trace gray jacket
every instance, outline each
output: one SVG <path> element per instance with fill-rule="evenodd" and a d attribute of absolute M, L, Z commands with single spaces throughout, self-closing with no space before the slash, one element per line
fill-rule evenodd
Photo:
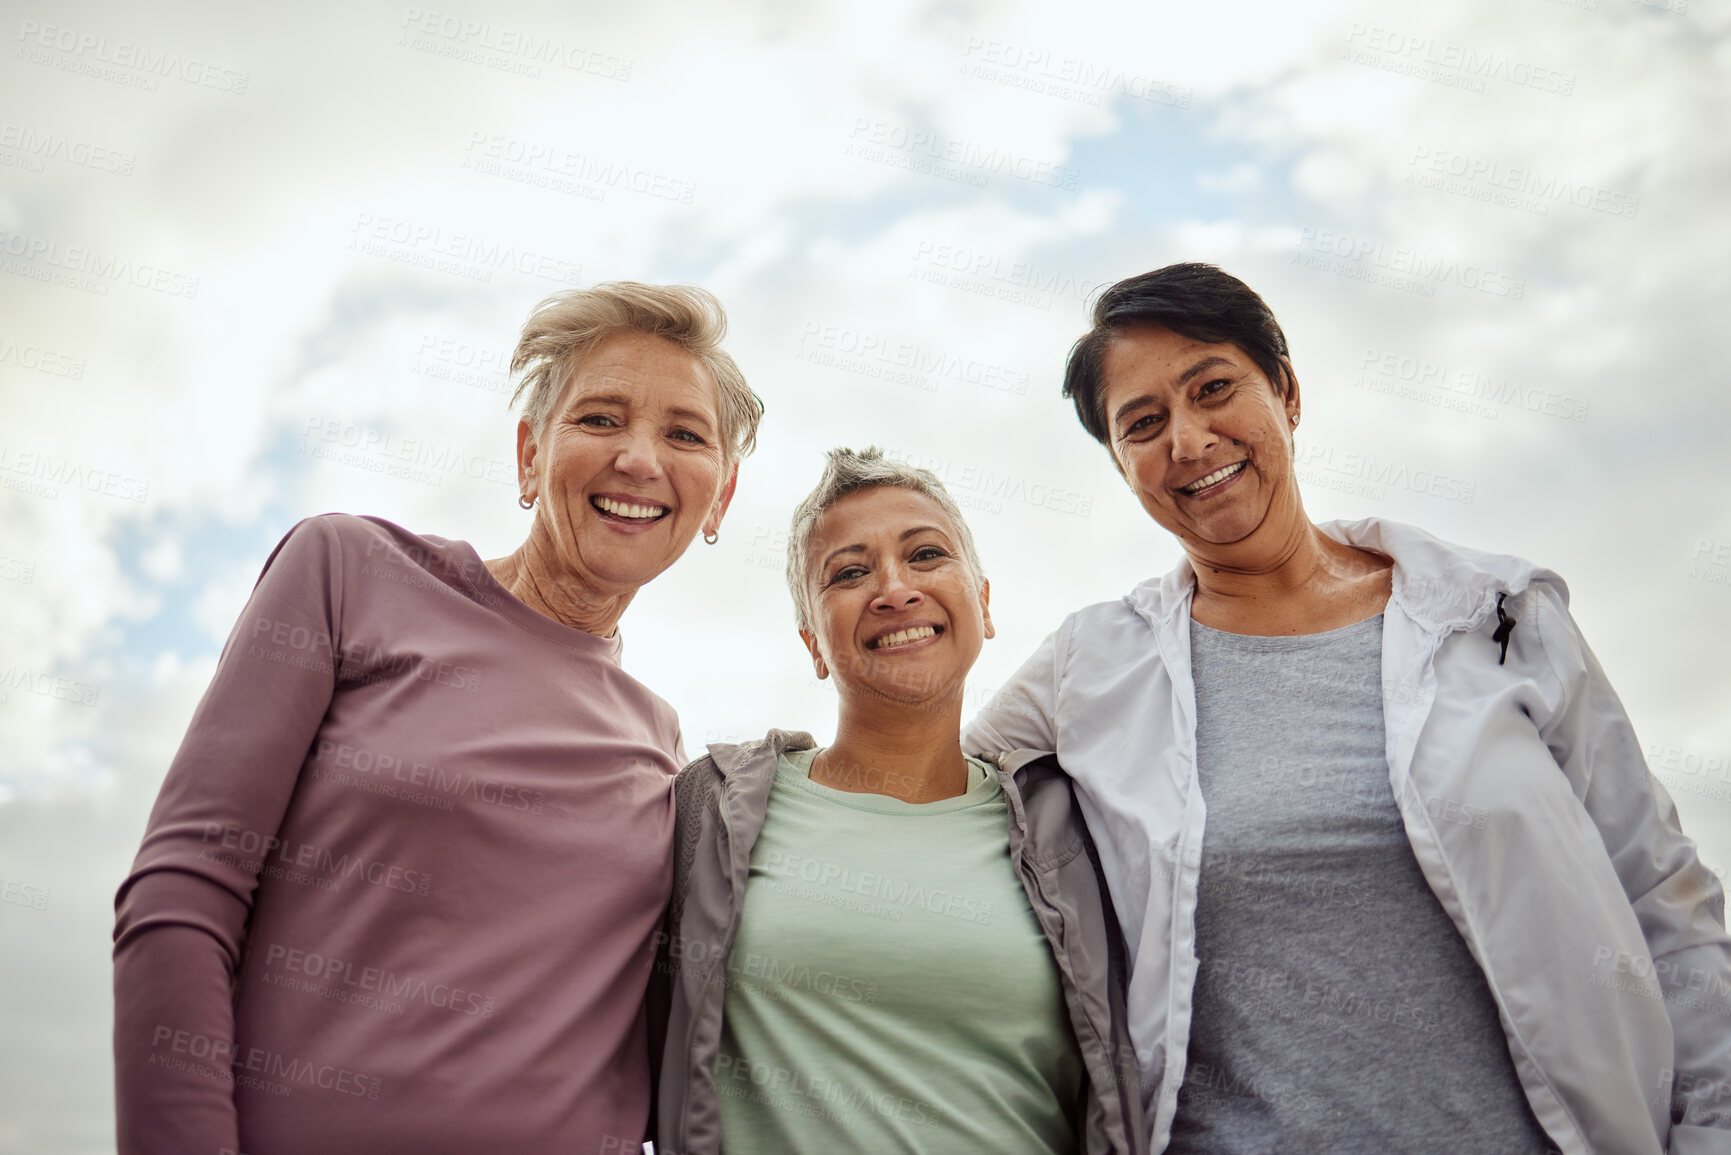
<path fill-rule="evenodd" d="M 721 1150 L 719 1097 L 712 1073 L 721 1035 L 728 956 L 738 927 L 753 847 L 761 830 L 780 753 L 814 746 L 810 734 L 772 730 L 765 739 L 738 745 L 711 745 L 708 753 L 677 776 L 676 855 L 672 899 L 650 990 L 651 1039 L 666 1046 L 651 1056 L 659 1067 L 656 1149 L 662 1155 L 710 1155 Z M 998 778 L 1007 803 L 1009 851 L 1034 913 L 1052 948 L 1088 1082 L 1077 1110 L 1082 1152 L 1091 1155 L 1147 1152 L 1149 1131 L 1143 1124 L 1136 1062 L 1125 1014 L 1126 954 L 1095 850 L 1069 782 L 1053 756 L 1020 750 L 997 760 Z"/>

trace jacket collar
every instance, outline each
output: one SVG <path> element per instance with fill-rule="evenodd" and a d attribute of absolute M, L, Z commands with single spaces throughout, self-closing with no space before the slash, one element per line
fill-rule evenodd
<path fill-rule="evenodd" d="M 767 773 L 772 775 L 781 753 L 809 749 L 816 745 L 813 738 L 808 732 L 771 729 L 763 739 L 737 744 L 709 744 L 707 749 L 722 778 L 726 780 L 740 776 Z M 1022 749 L 996 756 L 976 755 L 1012 777 L 1026 766 L 1051 753 L 1046 751 Z"/>
<path fill-rule="evenodd" d="M 737 744 L 709 744 L 707 749 L 722 778 L 726 780 L 744 773 L 773 773 L 780 755 L 785 752 L 812 748 L 816 743 L 810 734 L 802 731 L 786 731 L 772 728 L 763 739 Z"/>
<path fill-rule="evenodd" d="M 1435 632 L 1464 627 L 1486 612 L 1495 593 L 1518 595 L 1539 581 L 1554 585 L 1567 604 L 1567 589 L 1559 575 L 1513 556 L 1493 554 L 1453 545 L 1413 526 L 1378 518 L 1368 518 L 1353 522 L 1333 521 L 1320 524 L 1318 529 L 1339 541 L 1386 555 L 1394 561 L 1391 601 L 1423 628 Z M 1155 629 L 1171 629 L 1179 614 L 1187 614 L 1195 587 L 1194 573 L 1186 557 L 1170 573 L 1137 586 L 1125 599 Z"/>
<path fill-rule="evenodd" d="M 997 768 L 1013 779 L 1027 766 L 1042 758 L 1050 756 L 1052 752 L 1032 749 L 1019 749 L 995 755 L 980 754 L 975 756 Z"/>

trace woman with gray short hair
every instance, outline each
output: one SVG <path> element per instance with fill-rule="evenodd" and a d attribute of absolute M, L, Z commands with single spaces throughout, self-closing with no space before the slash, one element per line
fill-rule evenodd
<path fill-rule="evenodd" d="M 1069 360 L 1064 392 L 1150 517 L 1177 537 L 1186 557 L 1174 572 L 1068 617 L 970 725 L 964 745 L 973 751 L 1054 749 L 1076 781 L 1134 957 L 1129 1007 L 1155 1150 L 1213 1155 L 1259 1152 L 1731 1152 L 1731 950 L 1719 882 L 1699 860 L 1663 787 L 1649 774 L 1628 718 L 1570 614 L 1559 576 L 1518 558 L 1462 548 L 1384 518 L 1316 525 L 1306 517 L 1294 463 L 1301 394 L 1284 335 L 1265 301 L 1241 281 L 1207 264 L 1175 264 L 1107 289 Z"/>
<path fill-rule="evenodd" d="M 118 896 L 114 959 L 117 1140 L 124 1155 L 468 1155 L 638 1151 L 648 1121 L 650 1076 L 643 994 L 671 878 L 672 777 L 684 760 L 675 711 L 621 667 L 617 622 L 640 588 L 676 562 L 699 532 L 714 542 L 762 409 L 720 342 L 726 323 L 718 301 L 701 288 L 614 282 L 548 299 L 530 317 L 512 360 L 525 404 L 517 430 L 520 506 L 533 510 L 522 546 L 485 562 L 467 542 L 414 533 L 382 519 L 332 514 L 301 521 L 269 558 L 164 782 L 136 861 Z"/>
<path fill-rule="evenodd" d="M 806 733 L 772 730 L 762 741 L 716 746 L 679 775 L 675 884 L 659 969 L 669 1004 L 656 1148 L 668 1155 L 834 1152 L 1130 1153 L 1146 1149 L 1124 1016 L 1122 944 L 1068 780 L 1051 757 L 1024 750 L 987 761 L 964 757 L 959 740 L 964 681 L 991 629 L 988 586 L 963 516 L 934 474 L 867 452 L 835 449 L 819 486 L 794 513 L 786 572 L 801 636 L 819 679 L 834 678 L 841 703 L 835 742 L 820 749 Z"/>

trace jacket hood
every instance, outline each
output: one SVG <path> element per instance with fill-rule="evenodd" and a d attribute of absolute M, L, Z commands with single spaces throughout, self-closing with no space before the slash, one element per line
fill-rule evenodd
<path fill-rule="evenodd" d="M 1386 555 L 1394 561 L 1391 599 L 1415 622 L 1433 631 L 1465 626 L 1487 611 L 1496 593 L 1519 595 L 1536 582 L 1552 585 L 1567 604 L 1567 586 L 1557 574 L 1515 556 L 1488 553 L 1448 543 L 1416 527 L 1380 518 L 1367 518 L 1353 522 L 1329 521 L 1317 527 L 1337 541 Z M 1131 607 L 1157 629 L 1182 611 L 1187 612 L 1195 586 L 1194 571 L 1186 557 L 1170 573 L 1139 585 L 1125 597 Z"/>

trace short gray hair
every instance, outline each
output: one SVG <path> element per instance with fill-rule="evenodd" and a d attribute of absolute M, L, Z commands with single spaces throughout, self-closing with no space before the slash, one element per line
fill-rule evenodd
<path fill-rule="evenodd" d="M 719 346 L 727 327 L 725 312 L 715 296 L 703 288 L 687 285 L 655 285 L 629 281 L 613 281 L 549 296 L 532 311 L 513 354 L 510 372 L 524 374 L 511 399 L 513 405 L 526 396 L 521 417 L 539 434 L 582 359 L 609 338 L 629 331 L 665 338 L 688 352 L 703 365 L 716 383 L 718 416 L 724 460 L 731 463 L 752 452 L 763 407 L 732 357 Z"/>
<path fill-rule="evenodd" d="M 794 602 L 797 625 L 802 630 L 811 630 L 811 607 L 806 586 L 809 571 L 807 555 L 816 523 L 829 509 L 846 496 L 864 490 L 883 487 L 903 488 L 922 495 L 938 504 L 955 525 L 966 562 L 977 581 L 985 578 L 973 537 L 959 507 L 936 473 L 901 460 L 886 457 L 882 448 L 871 447 L 859 452 L 840 446 L 829 451 L 825 471 L 818 484 L 794 511 L 787 547 L 786 577 Z"/>

